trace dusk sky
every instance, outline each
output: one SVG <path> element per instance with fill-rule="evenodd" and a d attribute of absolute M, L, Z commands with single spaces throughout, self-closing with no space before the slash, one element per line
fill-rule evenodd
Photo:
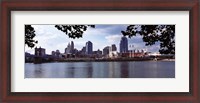
<path fill-rule="evenodd" d="M 103 25 L 97 24 L 99 25 L 95 25 L 95 28 L 88 28 L 87 31 L 85 31 L 82 38 L 76 39 L 72 39 L 70 38 L 63 32 L 54 27 L 54 25 L 32 25 L 33 28 L 34 26 L 36 36 L 35 36 L 34 40 L 36 40 L 39 42 L 35 45 L 38 47 L 42 46 L 41 47 L 46 49 L 46 54 L 51 54 L 52 51 L 58 50 L 62 53 L 63 53 L 69 42 L 73 41 L 74 42 L 74 46 L 76 49 L 81 50 L 84 45 L 85 47 L 85 45 L 87 41 L 91 41 L 93 44 L 93 51 L 95 51 L 99 49 L 101 50 L 105 47 L 114 44 L 117 46 L 117 51 L 119 51 L 119 46 L 120 40 L 122 36 L 121 32 L 122 30 L 126 30 L 126 28 L 128 25 Z M 128 38 L 128 44 L 129 50 L 132 49 L 145 49 L 150 52 L 158 52 L 159 48 L 159 44 L 158 43 L 152 46 L 145 46 L 145 45 L 142 40 L 141 36 L 137 35 L 137 36 L 130 38 Z M 30 53 L 33 54 L 34 52 L 34 48 L 29 48 L 26 44 L 25 49 L 25 51 Z M 134 47 L 131 47 L 130 49 L 130 45 L 134 45 Z"/>

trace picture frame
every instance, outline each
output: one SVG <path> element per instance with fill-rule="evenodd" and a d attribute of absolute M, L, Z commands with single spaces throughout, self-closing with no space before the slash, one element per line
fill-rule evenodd
<path fill-rule="evenodd" d="M 0 58 L 1 56 L 0 71 L 1 71 L 0 84 L 1 102 L 66 102 L 81 102 L 79 103 L 88 102 L 124 102 L 147 103 L 153 103 L 168 102 L 181 103 L 185 102 L 198 103 L 200 102 L 200 82 L 199 57 L 199 26 L 200 28 L 199 19 L 199 4 L 199 0 L 170 0 L 166 1 L 154 0 L 115 0 L 117 1 L 109 0 L 84 0 L 84 3 L 80 0 L 27 0 L 2 0 L 1 3 L 1 29 L 0 27 L 1 35 L 0 39 L 1 43 Z M 190 22 L 189 23 L 189 33 L 190 39 L 189 46 L 190 44 L 189 56 L 190 54 L 189 63 L 189 85 L 190 89 L 189 92 L 11 92 L 11 84 L 12 86 L 11 77 L 12 79 L 11 70 L 12 65 L 11 54 L 12 49 L 11 46 L 12 41 L 11 38 L 11 11 L 98 11 L 160 11 L 189 11 Z"/>

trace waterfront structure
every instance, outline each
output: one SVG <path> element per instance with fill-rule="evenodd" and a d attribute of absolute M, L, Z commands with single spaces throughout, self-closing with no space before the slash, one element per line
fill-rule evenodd
<path fill-rule="evenodd" d="M 102 51 L 98 49 L 97 51 L 93 51 L 94 56 L 97 58 L 101 58 L 102 56 Z"/>
<path fill-rule="evenodd" d="M 148 55 L 148 52 L 142 49 L 141 50 L 137 49 L 138 50 L 134 49 L 136 50 L 129 50 L 129 51 L 125 53 L 121 53 L 121 57 L 126 57 L 133 58 L 144 57 Z"/>
<path fill-rule="evenodd" d="M 117 58 L 118 56 L 118 52 L 116 51 L 113 51 L 109 52 L 109 57 L 112 58 Z"/>
<path fill-rule="evenodd" d="M 145 57 L 146 55 L 146 53 L 142 52 L 137 52 L 135 53 L 129 52 L 129 57 Z"/>
<path fill-rule="evenodd" d="M 86 53 L 87 55 L 91 55 L 93 51 L 93 45 L 91 41 L 87 41 L 89 42 L 86 42 Z"/>
<path fill-rule="evenodd" d="M 71 41 L 71 45 L 69 42 L 67 48 L 65 48 L 65 54 L 74 54 L 74 45 L 73 41 Z"/>
<path fill-rule="evenodd" d="M 97 51 L 93 51 L 93 55 L 94 54 L 102 55 L 102 51 L 101 51 L 98 49 Z"/>
<path fill-rule="evenodd" d="M 53 57 L 56 57 L 56 52 L 54 51 L 52 51 L 51 54 Z"/>
<path fill-rule="evenodd" d="M 109 53 L 109 51 L 110 47 L 108 46 L 106 46 L 103 50 L 103 55 L 104 57 L 108 57 Z"/>
<path fill-rule="evenodd" d="M 71 43 L 71 51 L 70 51 L 73 55 L 74 51 L 74 44 L 72 40 Z"/>
<path fill-rule="evenodd" d="M 37 48 L 36 46 L 35 50 L 34 63 L 40 63 L 44 61 L 45 61 L 46 57 L 45 49 L 40 47 L 41 48 Z"/>
<path fill-rule="evenodd" d="M 128 51 L 128 39 L 124 36 L 123 36 L 120 41 L 119 48 L 120 46 L 120 53 L 127 53 Z"/>
<path fill-rule="evenodd" d="M 86 47 L 84 46 L 81 50 L 81 54 L 84 55 L 86 54 Z"/>
<path fill-rule="evenodd" d="M 61 54 L 59 50 L 55 50 L 57 51 L 52 51 L 51 56 L 52 58 L 57 59 L 64 58 L 66 54 Z"/>
<path fill-rule="evenodd" d="M 26 64 L 28 62 L 33 62 L 34 60 L 34 55 L 33 55 L 29 53 L 25 52 L 25 60 Z"/>
<path fill-rule="evenodd" d="M 77 54 L 79 51 L 75 48 L 74 47 L 73 54 Z"/>
<path fill-rule="evenodd" d="M 41 57 L 46 55 L 45 50 L 46 49 L 39 47 L 41 48 L 37 48 L 36 46 L 35 51 L 35 56 L 37 56 Z"/>
<path fill-rule="evenodd" d="M 112 44 L 111 47 L 111 51 L 117 51 L 117 48 L 115 44 Z"/>
<path fill-rule="evenodd" d="M 117 48 L 115 44 L 112 44 L 110 48 L 109 46 L 109 57 L 112 58 L 117 58 L 118 57 Z"/>
<path fill-rule="evenodd" d="M 67 47 L 65 49 L 65 54 L 71 53 L 70 52 L 70 43 L 68 43 Z"/>
<path fill-rule="evenodd" d="M 61 54 L 59 50 L 56 50 L 55 54 L 57 58 L 60 58 L 61 57 L 60 53 Z"/>

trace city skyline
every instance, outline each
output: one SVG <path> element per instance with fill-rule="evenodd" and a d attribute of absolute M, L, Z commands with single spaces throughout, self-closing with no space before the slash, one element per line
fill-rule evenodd
<path fill-rule="evenodd" d="M 74 43 L 74 48 L 80 50 L 85 46 L 86 42 L 91 41 L 93 44 L 93 51 L 97 51 L 98 49 L 102 50 L 107 46 L 114 44 L 117 46 L 117 50 L 118 52 L 120 51 L 119 49 L 120 41 L 122 36 L 121 31 L 126 29 L 127 25 L 94 25 L 97 27 L 93 28 L 88 28 L 88 30 L 84 32 L 83 37 L 78 39 L 72 39 L 70 38 L 61 31 L 57 30 L 54 26 L 55 25 L 31 25 L 34 27 L 36 35 L 34 39 L 39 41 L 38 42 L 35 47 L 41 47 L 46 49 L 46 53 L 50 55 L 52 51 L 58 50 L 62 53 L 66 52 L 65 51 L 66 46 L 67 47 L 69 42 L 73 41 Z M 142 40 L 141 36 L 134 36 L 136 37 L 128 38 L 128 48 L 131 49 L 146 49 L 150 52 L 158 52 L 159 48 L 159 46 L 158 44 L 151 46 L 145 46 L 144 42 Z M 25 47 L 25 52 L 27 52 L 33 54 L 34 52 L 34 48 L 31 49 L 26 46 Z M 130 45 L 134 45 L 135 46 L 130 46 Z"/>

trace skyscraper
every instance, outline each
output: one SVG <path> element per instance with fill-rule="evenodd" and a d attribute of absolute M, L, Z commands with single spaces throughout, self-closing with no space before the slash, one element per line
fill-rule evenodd
<path fill-rule="evenodd" d="M 124 35 L 121 39 L 120 44 L 120 53 L 124 53 L 128 52 L 128 40 Z"/>
<path fill-rule="evenodd" d="M 46 49 L 39 47 L 38 49 L 36 46 L 35 51 L 35 56 L 45 56 L 46 55 L 45 50 Z"/>
<path fill-rule="evenodd" d="M 112 44 L 111 47 L 111 51 L 117 51 L 117 48 L 115 44 Z"/>
<path fill-rule="evenodd" d="M 67 48 L 65 48 L 65 54 L 69 54 L 70 52 L 71 46 L 69 42 Z"/>
<path fill-rule="evenodd" d="M 91 41 L 87 41 L 89 42 L 86 42 L 86 54 L 89 54 L 87 55 L 92 54 L 93 50 L 93 45 Z"/>
<path fill-rule="evenodd" d="M 84 55 L 86 54 L 86 47 L 84 46 L 81 50 L 81 54 Z"/>
<path fill-rule="evenodd" d="M 109 50 L 110 48 L 111 47 L 107 46 L 103 49 L 103 55 L 106 56 L 109 54 Z"/>
<path fill-rule="evenodd" d="M 69 42 L 67 48 L 65 48 L 65 54 L 74 54 L 74 45 L 73 41 L 71 41 L 71 45 Z"/>
<path fill-rule="evenodd" d="M 71 49 L 70 51 L 73 55 L 74 51 L 74 44 L 72 40 L 71 43 Z"/>

